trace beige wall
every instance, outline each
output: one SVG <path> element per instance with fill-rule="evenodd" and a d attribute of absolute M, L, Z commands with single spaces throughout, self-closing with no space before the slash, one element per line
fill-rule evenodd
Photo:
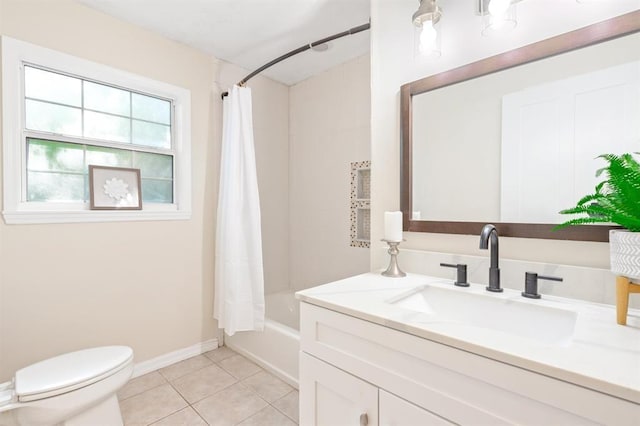
<path fill-rule="evenodd" d="M 0 380 L 9 377 L 15 369 L 48 356 L 93 345 L 121 343 L 134 347 L 137 362 L 219 336 L 212 315 L 214 241 L 221 130 L 222 103 L 219 95 L 248 73 L 243 69 L 66 0 L 0 0 L 0 34 L 23 40 L 183 87 L 191 90 L 192 108 L 193 218 L 189 221 L 51 225 L 0 225 Z M 288 217 L 288 87 L 263 77 L 251 79 L 257 164 L 262 210 L 265 281 L 267 293 L 289 288 Z"/>
<path fill-rule="evenodd" d="M 369 267 L 369 249 L 350 247 L 350 162 L 370 160 L 370 59 L 368 54 L 333 68 L 319 75 L 304 81 L 290 88 L 290 186 L 290 278 L 293 289 L 307 288 L 367 271 Z"/>
<path fill-rule="evenodd" d="M 628 12 L 637 8 L 637 2 L 624 0 L 619 2 L 605 2 L 591 5 L 587 8 L 574 2 L 555 6 L 554 10 L 562 19 L 533 19 L 537 24 L 527 31 L 524 25 L 508 37 L 482 38 L 477 27 L 472 25 L 448 30 L 443 36 L 443 57 L 433 63 L 417 63 L 413 56 L 413 29 L 409 21 L 417 6 L 415 0 L 372 0 L 371 102 L 372 142 L 372 240 L 376 249 L 371 250 L 371 269 L 386 267 L 387 256 L 379 241 L 383 234 L 383 211 L 399 209 L 400 144 L 399 135 L 399 89 L 402 84 L 542 39 Z M 502 238 L 500 246 L 500 255 L 505 258 L 573 265 L 579 265 L 608 268 L 608 244 L 528 239 Z M 478 250 L 478 236 L 413 233 L 405 233 L 406 242 L 402 247 L 430 251 L 487 256 L 486 252 Z M 520 10 L 521 19 L 525 19 L 527 7 L 533 7 L 535 2 L 523 2 Z M 568 9 L 561 12 L 558 8 Z"/>
<path fill-rule="evenodd" d="M 150 222 L 49 225 L 0 225 L 0 380 L 7 379 L 16 369 L 49 356 L 94 345 L 125 344 L 133 347 L 138 362 L 216 337 L 217 329 L 212 314 L 214 229 L 219 157 L 219 118 L 212 120 L 217 100 L 211 99 L 211 88 L 217 65 L 207 55 L 66 0 L 0 0 L 0 34 L 9 36 L 189 89 L 191 93 L 193 180 L 193 215 L 191 220 Z"/>

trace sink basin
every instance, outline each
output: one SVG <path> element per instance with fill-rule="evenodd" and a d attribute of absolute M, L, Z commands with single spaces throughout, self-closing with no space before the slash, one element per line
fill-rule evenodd
<path fill-rule="evenodd" d="M 388 301 L 393 305 L 432 316 L 434 321 L 440 321 L 496 331 L 549 344 L 560 345 L 568 344 L 574 332 L 577 314 L 570 310 L 548 306 L 538 303 L 519 300 L 519 296 L 498 295 L 473 292 L 469 289 L 446 288 L 430 285 L 425 285 Z"/>

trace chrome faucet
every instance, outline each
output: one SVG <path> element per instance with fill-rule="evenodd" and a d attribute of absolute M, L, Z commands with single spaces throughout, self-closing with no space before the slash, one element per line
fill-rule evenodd
<path fill-rule="evenodd" d="M 490 238 L 491 243 L 490 256 L 489 284 L 486 288 L 487 291 L 496 292 L 502 292 L 503 290 L 500 285 L 499 253 L 498 246 L 499 246 L 497 229 L 491 224 L 486 224 L 481 231 L 479 249 L 488 249 L 489 247 L 488 243 Z"/>

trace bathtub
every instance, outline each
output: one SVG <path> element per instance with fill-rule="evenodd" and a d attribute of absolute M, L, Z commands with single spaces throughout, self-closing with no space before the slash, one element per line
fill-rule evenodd
<path fill-rule="evenodd" d="M 248 358 L 296 388 L 298 388 L 298 355 L 300 343 L 299 332 L 299 302 L 295 299 L 293 291 L 269 294 L 265 296 L 266 312 L 264 332 L 236 332 L 233 337 L 225 334 L 224 341 L 225 345 Z"/>

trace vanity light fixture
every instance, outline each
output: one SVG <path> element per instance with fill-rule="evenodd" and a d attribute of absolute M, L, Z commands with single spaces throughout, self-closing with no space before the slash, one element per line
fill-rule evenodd
<path fill-rule="evenodd" d="M 488 36 L 495 33 L 508 31 L 514 29 L 517 25 L 516 5 L 520 0 L 477 0 L 477 14 L 482 15 L 482 27 L 481 32 L 483 36 Z"/>
<path fill-rule="evenodd" d="M 415 29 L 414 38 L 414 48 L 416 57 L 427 58 L 437 58 L 441 56 L 441 24 L 442 10 L 437 4 L 437 0 L 420 0 L 419 9 L 414 13 L 412 18 Z"/>

